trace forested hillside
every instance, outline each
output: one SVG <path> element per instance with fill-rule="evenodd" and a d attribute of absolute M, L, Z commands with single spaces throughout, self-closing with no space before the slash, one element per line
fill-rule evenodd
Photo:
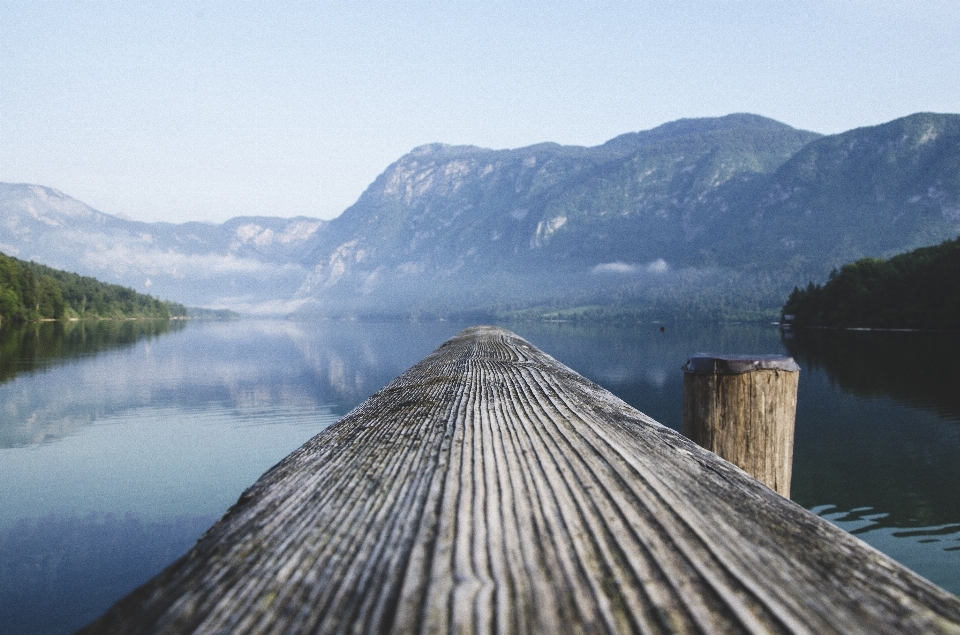
<path fill-rule="evenodd" d="M 809 284 L 805 289 L 795 288 L 783 309 L 783 315 L 793 315 L 792 322 L 799 326 L 938 329 L 960 330 L 960 238 L 931 247 L 922 248 L 888 259 L 864 258 L 835 270 L 824 285 Z"/>
<path fill-rule="evenodd" d="M 43 319 L 72 319 L 150 318 L 167 319 L 174 317 L 185 317 L 187 312 L 183 305 L 159 300 L 148 295 L 143 295 L 123 286 L 103 283 L 93 278 L 50 268 L 33 262 L 25 262 L 0 253 L 0 323 L 33 321 Z"/>

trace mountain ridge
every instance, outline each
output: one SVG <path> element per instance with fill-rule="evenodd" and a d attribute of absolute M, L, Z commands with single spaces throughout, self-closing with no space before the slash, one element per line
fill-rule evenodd
<path fill-rule="evenodd" d="M 691 225 L 691 207 L 712 188 L 735 177 L 743 177 L 779 166 L 809 141 L 821 137 L 760 116 L 734 115 L 723 118 L 674 122 L 645 133 L 630 133 L 592 148 L 539 144 L 520 149 L 485 151 L 474 147 L 422 146 L 389 166 L 342 216 L 331 221 L 331 231 L 310 255 L 315 267 L 300 295 L 319 299 L 321 312 L 345 307 L 362 312 L 363 296 L 372 296 L 378 286 L 401 290 L 386 302 L 401 305 L 407 299 L 434 295 L 433 306 L 442 305 L 450 295 L 449 272 L 471 272 L 471 286 L 500 288 L 495 303 L 519 304 L 526 293 L 515 277 L 543 278 L 543 260 L 563 270 L 567 283 L 576 277 L 581 288 L 596 282 L 584 273 L 613 260 L 636 264 L 675 261 L 683 238 L 676 230 L 688 233 L 699 229 Z M 561 295 L 563 285 L 541 280 L 536 285 L 540 301 Z M 449 304 L 483 304 L 475 298 L 450 298 Z M 513 279 L 487 284 L 476 276 Z M 503 286 L 519 287 L 512 297 L 504 297 Z M 426 243 L 446 259 L 419 247 Z M 377 255 L 388 244 L 389 258 Z M 670 241 L 670 251 L 658 249 Z M 598 261 L 596 253 L 608 254 Z"/>
<path fill-rule="evenodd" d="M 221 224 L 190 222 L 177 224 L 128 220 L 100 212 L 52 188 L 28 184 L 0 184 L 0 252 L 63 270 L 74 271 L 159 296 L 173 298 L 185 304 L 215 308 L 237 308 L 249 311 L 286 312 L 290 298 L 302 281 L 304 271 L 296 262 L 297 250 L 313 232 L 322 231 L 327 222 L 303 216 L 287 219 L 265 216 L 236 217 Z"/>
<path fill-rule="evenodd" d="M 679 120 L 645 131 L 625 133 L 593 147 L 539 143 L 524 148 L 493 150 L 467 145 L 425 144 L 411 150 L 387 167 L 348 209 L 332 220 L 240 217 L 218 225 L 139 223 L 102 215 L 86 223 L 79 207 L 70 232 L 30 220 L 29 206 L 10 206 L 6 190 L 0 187 L 0 245 L 40 253 L 35 239 L 12 231 L 23 226 L 59 246 L 45 253 L 75 261 L 88 274 L 119 282 L 125 277 L 153 283 L 152 292 L 193 304 L 251 311 L 335 316 L 496 314 L 595 305 L 628 315 L 701 315 L 716 317 L 775 315 L 792 286 L 825 279 L 831 268 L 865 256 L 886 257 L 960 234 L 960 114 L 921 113 L 831 136 L 804 131 L 756 114 L 737 113 L 723 117 Z"/>

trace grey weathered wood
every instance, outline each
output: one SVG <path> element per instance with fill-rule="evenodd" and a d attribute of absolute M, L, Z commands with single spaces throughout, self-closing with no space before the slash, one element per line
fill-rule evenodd
<path fill-rule="evenodd" d="M 960 633 L 960 601 L 846 533 L 782 497 L 737 468 L 655 422 L 507 331 L 488 326 L 465 330 L 266 473 L 185 556 L 111 609 L 83 633 L 757 633 Z"/>
<path fill-rule="evenodd" d="M 684 367 L 684 388 L 682 404 L 682 433 L 702 447 L 715 453 L 741 468 L 785 497 L 790 496 L 799 367 L 792 358 L 783 356 L 748 356 L 736 355 L 718 356 L 701 354 L 690 358 Z"/>

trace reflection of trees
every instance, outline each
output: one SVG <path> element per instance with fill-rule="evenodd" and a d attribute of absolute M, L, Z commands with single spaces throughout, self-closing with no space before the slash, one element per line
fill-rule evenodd
<path fill-rule="evenodd" d="M 172 330 L 178 330 L 184 327 L 183 322 L 172 322 L 168 320 L 99 320 L 97 321 L 51 322 L 35 323 L 18 326 L 5 326 L 0 329 L 0 383 L 11 379 L 21 372 L 31 372 L 61 361 L 79 358 L 132 345 L 141 339 L 154 337 Z"/>
<path fill-rule="evenodd" d="M 81 365 L 63 369 L 71 378 L 64 380 L 62 373 L 55 377 L 41 373 L 14 389 L 2 393 L 3 414 L 0 418 L 0 448 L 30 445 L 66 436 L 87 425 L 106 412 L 129 404 L 129 390 L 124 388 L 126 371 L 122 360 L 114 360 L 115 372 L 101 374 L 92 382 L 76 380 L 83 374 Z M 138 342 L 148 340 L 170 331 L 184 329 L 184 323 L 165 320 L 47 322 L 0 328 L 0 383 L 13 380 L 17 375 L 63 365 L 110 351 L 131 347 Z"/>
<path fill-rule="evenodd" d="M 941 333 L 844 331 L 797 329 L 783 337 L 787 350 L 803 366 L 799 389 L 792 498 L 805 507 L 832 506 L 824 511 L 846 513 L 844 520 L 868 519 L 865 531 L 878 527 L 928 527 L 960 522 L 960 425 L 960 399 L 954 366 L 960 347 L 957 336 Z"/>
<path fill-rule="evenodd" d="M 824 368 L 832 381 L 842 389 L 862 397 L 888 396 L 913 406 L 931 410 L 950 418 L 960 418 L 960 393 L 956 380 L 960 359 L 960 335 L 952 333 L 909 332 L 846 331 L 801 328 L 785 333 L 784 344 L 791 355 L 807 368 Z"/>

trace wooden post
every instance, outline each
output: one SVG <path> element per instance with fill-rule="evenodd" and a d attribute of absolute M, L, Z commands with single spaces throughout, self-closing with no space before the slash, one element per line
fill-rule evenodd
<path fill-rule="evenodd" d="M 960 633 L 960 601 L 830 523 L 782 497 L 742 471 L 644 415 L 508 331 L 493 327 L 475 327 L 462 332 L 267 472 L 188 553 L 80 632 L 84 635 L 229 633 L 235 635 L 356 633 L 360 634 L 672 634 L 883 635 Z"/>
<path fill-rule="evenodd" d="M 683 434 L 704 448 L 713 452 L 741 468 L 785 497 L 790 495 L 796 405 L 799 367 L 790 356 L 716 356 L 700 354 L 689 359 L 684 367 L 684 383 L 682 425 Z"/>

